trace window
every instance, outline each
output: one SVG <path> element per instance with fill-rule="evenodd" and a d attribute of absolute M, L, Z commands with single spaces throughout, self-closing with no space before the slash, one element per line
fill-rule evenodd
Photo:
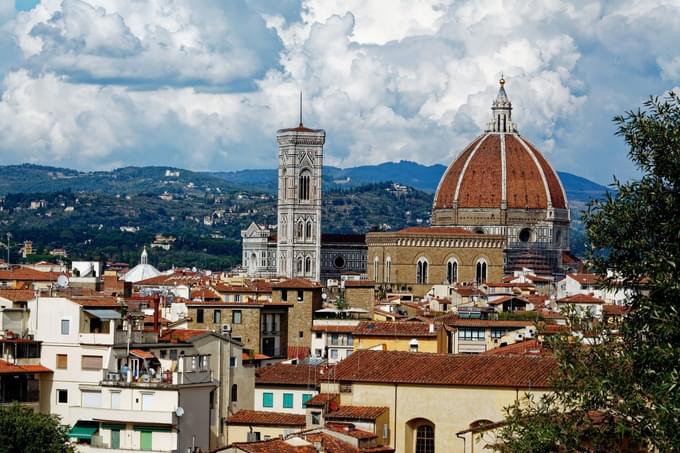
<path fill-rule="evenodd" d="M 273 393 L 269 392 L 264 392 L 263 395 L 263 402 L 262 404 L 264 408 L 273 408 Z"/>
<path fill-rule="evenodd" d="M 491 334 L 492 338 L 496 339 L 500 338 L 505 335 L 506 335 L 509 330 L 510 329 L 501 328 L 497 328 L 495 327 L 491 329 Z"/>
<path fill-rule="evenodd" d="M 303 224 L 302 222 L 298 222 L 297 227 L 297 238 L 302 239 L 303 237 Z"/>
<path fill-rule="evenodd" d="M 64 389 L 59 389 L 55 392 L 57 392 L 57 403 L 60 404 L 68 404 L 68 390 Z"/>
<path fill-rule="evenodd" d="M 391 281 L 391 272 L 392 264 L 391 257 L 388 256 L 385 262 L 384 279 L 385 282 L 388 283 Z"/>
<path fill-rule="evenodd" d="M 177 360 L 177 350 L 175 349 L 171 349 L 169 354 L 170 360 Z"/>
<path fill-rule="evenodd" d="M 334 333 L 332 334 L 331 335 L 331 345 L 338 345 L 339 343 L 339 334 L 335 333 Z"/>
<path fill-rule="evenodd" d="M 322 356 L 322 350 L 320 349 L 315 349 L 315 355 L 317 358 L 321 358 Z"/>
<path fill-rule="evenodd" d="M 298 274 L 302 274 L 303 270 L 303 259 L 301 258 L 300 257 L 297 261 L 297 272 Z"/>
<path fill-rule="evenodd" d="M 353 338 L 352 334 L 347 334 L 346 338 L 348 347 L 349 346 L 353 346 Z"/>
<path fill-rule="evenodd" d="M 213 323 L 216 324 L 220 324 L 221 322 L 221 310 L 217 309 L 216 308 L 213 312 Z"/>
<path fill-rule="evenodd" d="M 458 279 L 458 262 L 452 259 L 448 261 L 447 266 L 447 282 L 450 284 L 456 283 Z"/>
<path fill-rule="evenodd" d="M 428 261 L 424 258 L 420 258 L 416 266 L 416 284 L 427 284 L 428 280 Z"/>
<path fill-rule="evenodd" d="M 229 367 L 232 368 L 236 368 L 237 366 L 237 361 L 236 357 L 230 357 L 229 360 Z"/>
<path fill-rule="evenodd" d="M 320 425 L 321 423 L 321 412 L 312 412 L 311 415 L 312 420 L 311 421 L 312 425 Z"/>
<path fill-rule="evenodd" d="M 305 408 L 308 401 L 313 398 L 313 394 L 303 394 L 302 397 L 302 407 Z"/>
<path fill-rule="evenodd" d="M 520 241 L 523 242 L 527 242 L 531 241 L 533 234 L 532 230 L 528 228 L 525 228 L 520 231 L 518 236 Z"/>
<path fill-rule="evenodd" d="M 67 369 L 67 354 L 57 354 L 56 357 L 56 368 L 59 369 Z"/>
<path fill-rule="evenodd" d="M 100 391 L 81 391 L 81 401 L 82 407 L 98 408 L 102 408 L 102 400 Z"/>
<path fill-rule="evenodd" d="M 293 394 L 291 393 L 284 393 L 283 396 L 283 408 L 288 409 L 292 409 L 293 407 Z"/>
<path fill-rule="evenodd" d="M 310 274 L 311 272 L 311 257 L 307 257 L 305 260 L 305 272 L 306 274 Z"/>
<path fill-rule="evenodd" d="M 70 320 L 66 319 L 62 319 L 61 322 L 61 334 L 64 335 L 69 335 L 70 325 Z"/>
<path fill-rule="evenodd" d="M 102 356 L 93 356 L 83 355 L 81 358 L 81 370 L 101 370 L 103 365 L 103 360 Z"/>
<path fill-rule="evenodd" d="M 374 258 L 373 269 L 373 276 L 376 281 L 380 280 L 379 279 L 379 259 L 377 256 Z"/>
<path fill-rule="evenodd" d="M 306 223 L 306 239 L 310 240 L 311 238 L 312 240 L 312 224 L 311 220 Z"/>
<path fill-rule="evenodd" d="M 338 353 L 337 349 L 331 349 L 330 352 L 330 358 L 333 359 L 337 359 L 338 357 Z"/>
<path fill-rule="evenodd" d="M 111 409 L 120 409 L 121 397 L 121 392 L 119 391 L 112 391 L 110 392 L 111 402 Z"/>
<path fill-rule="evenodd" d="M 486 261 L 482 260 L 477 261 L 476 270 L 476 280 L 477 284 L 486 282 L 487 278 L 487 265 Z"/>
<path fill-rule="evenodd" d="M 281 291 L 281 300 L 283 301 L 287 301 L 288 297 L 287 296 L 287 289 L 286 291 L 285 289 Z"/>
<path fill-rule="evenodd" d="M 199 323 L 204 323 L 204 309 L 200 308 L 196 310 L 196 322 Z"/>
<path fill-rule="evenodd" d="M 237 384 L 232 384 L 231 389 L 231 401 L 233 402 L 237 402 L 238 400 L 238 388 Z"/>
<path fill-rule="evenodd" d="M 153 410 L 154 403 L 154 393 L 142 393 L 142 410 L 146 411 Z"/>
<path fill-rule="evenodd" d="M 416 440 L 415 453 L 434 453 L 435 449 L 434 436 L 434 428 L 429 425 L 422 425 L 418 427 L 416 435 Z"/>
<path fill-rule="evenodd" d="M 241 324 L 242 320 L 242 314 L 241 310 L 234 310 L 232 313 L 232 324 Z"/>
<path fill-rule="evenodd" d="M 167 350 L 163 349 L 164 350 L 160 350 L 160 358 L 163 359 L 167 358 Z"/>
<path fill-rule="evenodd" d="M 459 340 L 474 341 L 483 341 L 485 336 L 485 329 L 479 328 L 461 327 L 458 331 L 458 336 Z"/>
<path fill-rule="evenodd" d="M 299 331 L 299 338 L 304 338 L 304 333 L 303 331 Z"/>
<path fill-rule="evenodd" d="M 322 339 L 322 332 L 316 332 L 315 334 L 315 338 L 318 339 Z"/>
<path fill-rule="evenodd" d="M 299 302 L 303 302 L 304 300 L 304 291 L 302 290 L 297 290 L 297 301 Z"/>
<path fill-rule="evenodd" d="M 301 172 L 299 179 L 299 200 L 309 200 L 310 196 L 310 175 L 308 171 Z"/>

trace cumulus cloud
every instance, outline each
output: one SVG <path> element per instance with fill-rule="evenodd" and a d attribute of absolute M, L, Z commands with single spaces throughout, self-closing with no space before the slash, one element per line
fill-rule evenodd
<path fill-rule="evenodd" d="M 0 45 L 0 74 L 4 78 L 0 100 L 0 154 L 5 162 L 34 161 L 86 168 L 108 168 L 119 165 L 168 164 L 197 169 L 226 169 L 275 166 L 275 129 L 293 125 L 297 119 L 297 92 L 305 93 L 305 123 L 328 130 L 326 162 L 344 167 L 406 158 L 424 163 L 448 163 L 486 124 L 502 71 L 520 131 L 540 147 L 557 168 L 606 182 L 614 172 L 623 177 L 632 174 L 621 142 L 613 136 L 612 115 L 637 106 L 648 94 L 661 94 L 680 82 L 680 54 L 675 44 L 680 36 L 680 7 L 676 2 L 656 0 L 585 1 L 412 0 L 384 1 L 292 0 L 283 2 L 198 0 L 190 3 L 168 0 L 44 0 L 29 12 L 0 9 L 0 31 L 10 38 Z"/>

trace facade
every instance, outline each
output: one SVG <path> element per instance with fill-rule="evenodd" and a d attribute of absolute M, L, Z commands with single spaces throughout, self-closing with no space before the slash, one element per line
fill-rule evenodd
<path fill-rule="evenodd" d="M 393 322 L 364 321 L 355 327 L 352 332 L 354 339 L 353 343 L 355 353 L 359 350 L 374 350 L 435 353 L 443 353 L 447 351 L 447 334 L 441 326 L 429 323 L 413 321 Z"/>
<path fill-rule="evenodd" d="M 497 422 L 505 418 L 504 408 L 525 397 L 527 393 L 539 396 L 549 390 L 549 376 L 557 368 L 554 358 L 543 356 L 481 355 L 461 355 L 376 351 L 358 351 L 337 365 L 334 377 L 321 385 L 321 392 L 340 394 L 340 406 L 355 405 L 374 407 L 386 407 L 388 415 L 383 423 L 377 427 L 377 432 L 386 434 L 385 441 L 396 451 L 406 453 L 422 453 L 441 452 L 464 453 L 483 450 L 484 446 L 458 438 L 456 434 L 481 421 Z"/>
<path fill-rule="evenodd" d="M 367 234 L 369 261 L 368 278 L 373 280 L 388 291 L 409 291 L 421 298 L 436 284 L 451 284 L 459 282 L 471 282 L 500 281 L 503 275 L 504 251 L 505 241 L 503 236 L 489 234 L 481 235 L 462 228 L 448 227 L 411 227 L 395 232 L 373 232 Z"/>
<path fill-rule="evenodd" d="M 499 92 L 492 105 L 492 118 L 486 131 L 465 148 L 451 164 L 440 181 L 435 196 L 432 215 L 432 226 L 458 226 L 480 234 L 500 235 L 506 239 L 506 254 L 505 273 L 510 273 L 527 266 L 542 275 L 564 274 L 562 267 L 562 253 L 569 250 L 569 231 L 570 217 L 566 195 L 558 175 L 538 149 L 519 134 L 511 115 L 512 107 L 504 88 L 505 81 L 501 78 Z"/>
<path fill-rule="evenodd" d="M 309 355 L 314 312 L 322 308 L 322 287 L 319 283 L 305 279 L 295 278 L 272 284 L 272 302 L 276 304 L 291 304 L 288 313 L 287 334 L 288 358 L 299 357 L 294 351 L 305 351 Z"/>
<path fill-rule="evenodd" d="M 323 146 L 325 142 L 325 130 L 305 128 L 301 122 L 297 128 L 282 129 L 277 132 L 277 140 L 279 151 L 278 225 L 277 230 L 277 274 L 291 278 L 300 277 L 320 281 L 321 257 L 321 225 Z"/>
<path fill-rule="evenodd" d="M 255 382 L 255 410 L 281 413 L 306 414 L 306 403 L 318 394 L 318 386 L 326 369 L 325 365 L 295 364 L 280 363 L 258 370 Z"/>
<path fill-rule="evenodd" d="M 360 320 L 339 320 L 330 319 L 326 320 L 314 320 L 314 324 L 312 328 L 313 334 L 311 342 L 311 352 L 313 357 L 319 359 L 324 359 L 330 364 L 336 363 L 351 355 L 354 349 L 354 338 L 352 332 L 355 327 L 359 324 Z"/>

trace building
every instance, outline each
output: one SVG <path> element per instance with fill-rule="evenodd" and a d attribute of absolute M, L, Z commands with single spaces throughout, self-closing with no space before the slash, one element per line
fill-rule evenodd
<path fill-rule="evenodd" d="M 287 334 L 288 358 L 310 356 L 311 335 L 314 313 L 322 308 L 322 286 L 318 283 L 307 279 L 294 278 L 272 284 L 272 303 L 290 303 L 290 308 L 288 313 Z"/>
<path fill-rule="evenodd" d="M 432 225 L 438 227 L 461 227 L 473 232 L 486 235 L 498 235 L 505 238 L 506 253 L 505 272 L 510 273 L 523 267 L 531 268 L 541 275 L 564 275 L 562 264 L 562 253 L 569 250 L 569 233 L 570 217 L 566 195 L 558 175 L 538 149 L 518 133 L 516 125 L 511 118 L 512 106 L 504 88 L 505 80 L 501 78 L 499 91 L 492 105 L 492 118 L 485 132 L 470 143 L 450 165 L 439 183 L 435 196 L 432 217 Z"/>
<path fill-rule="evenodd" d="M 504 237 L 497 235 L 480 235 L 465 229 L 456 227 L 411 227 L 395 232 L 373 232 L 367 234 L 368 254 L 371 261 L 368 272 L 368 278 L 375 281 L 387 291 L 408 291 L 419 297 L 424 296 L 435 284 L 451 284 L 459 282 L 481 282 L 499 280 L 503 277 L 503 263 Z"/>
<path fill-rule="evenodd" d="M 390 322 L 363 321 L 352 330 L 354 351 L 371 349 L 373 350 L 442 353 L 447 351 L 447 334 L 441 326 L 430 323 L 414 321 Z"/>
<path fill-rule="evenodd" d="M 549 378 L 557 366 L 554 358 L 547 356 L 483 355 L 457 355 L 361 350 L 336 365 L 334 375 L 321 385 L 321 392 L 340 394 L 340 407 L 357 405 L 387 408 L 387 416 L 382 426 L 378 426 L 377 432 L 386 434 L 386 443 L 396 451 L 406 453 L 452 452 L 457 453 L 479 451 L 482 447 L 458 437 L 456 433 L 467 429 L 475 423 L 500 421 L 505 418 L 504 408 L 525 397 L 526 393 L 538 396 L 550 390 Z"/>
<path fill-rule="evenodd" d="M 326 365 L 280 363 L 275 365 L 262 368 L 257 371 L 255 382 L 255 410 L 281 413 L 306 414 L 306 403 L 318 394 L 319 384 L 326 370 Z"/>
<path fill-rule="evenodd" d="M 140 263 L 131 269 L 121 278 L 126 282 L 136 283 L 148 279 L 159 276 L 161 273 L 152 265 L 148 263 L 148 252 L 144 246 L 140 259 Z"/>

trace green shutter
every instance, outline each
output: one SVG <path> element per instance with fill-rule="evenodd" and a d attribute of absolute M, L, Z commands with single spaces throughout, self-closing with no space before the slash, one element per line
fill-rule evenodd
<path fill-rule="evenodd" d="M 273 406 L 273 393 L 268 392 L 264 392 L 266 393 L 263 393 L 263 407 L 268 408 L 272 408 Z"/>
<path fill-rule="evenodd" d="M 302 397 L 302 404 L 303 408 L 305 408 L 308 401 L 313 398 L 313 395 L 311 394 L 303 394 Z"/>
<path fill-rule="evenodd" d="M 291 393 L 284 393 L 283 396 L 283 408 L 293 409 L 293 394 Z"/>

